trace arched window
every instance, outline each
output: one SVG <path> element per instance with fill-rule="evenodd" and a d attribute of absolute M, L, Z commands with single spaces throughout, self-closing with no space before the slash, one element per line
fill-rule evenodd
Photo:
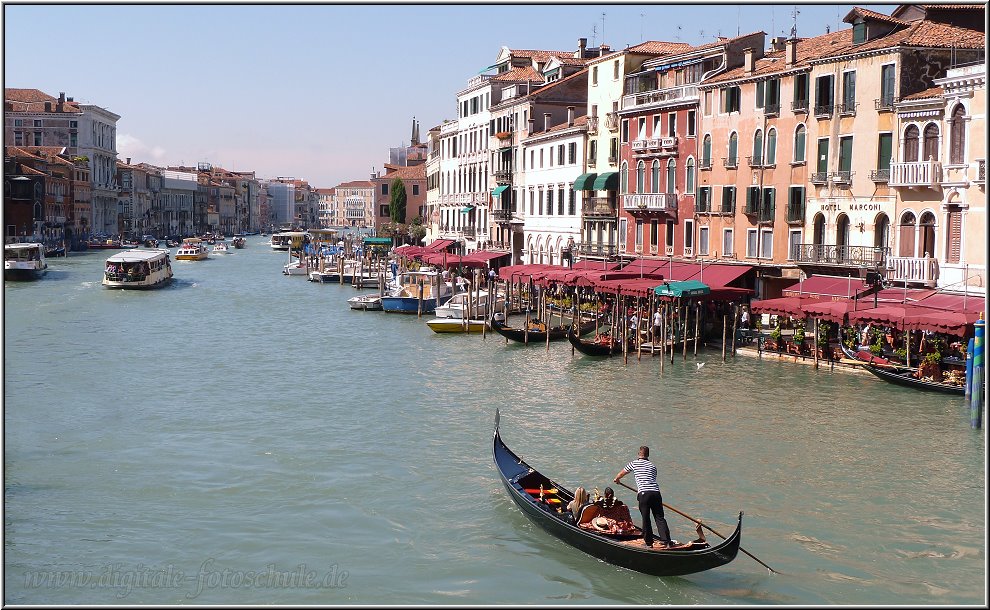
<path fill-rule="evenodd" d="M 670 194 L 675 193 L 676 179 L 676 164 L 673 159 L 669 159 L 667 163 L 666 192 Z"/>
<path fill-rule="evenodd" d="M 689 157 L 686 163 L 685 188 L 685 193 L 695 193 L 695 163 L 694 159 Z"/>
<path fill-rule="evenodd" d="M 839 261 L 844 258 L 842 250 L 842 247 L 849 245 L 850 220 L 846 214 L 840 214 L 837 220 L 836 227 L 836 244 L 839 248 L 838 255 Z"/>
<path fill-rule="evenodd" d="M 906 128 L 904 135 L 903 153 L 902 157 L 905 162 L 917 162 L 919 153 L 918 142 L 919 144 L 919 131 L 916 125 L 911 125 Z"/>
<path fill-rule="evenodd" d="M 776 162 L 776 141 L 777 137 L 776 130 L 771 128 L 767 131 L 766 152 L 766 164 L 773 166 Z"/>
<path fill-rule="evenodd" d="M 924 128 L 923 139 L 923 150 L 922 161 L 939 160 L 939 127 L 934 123 L 930 123 Z"/>
<path fill-rule="evenodd" d="M 914 257 L 915 241 L 916 217 L 912 212 L 908 211 L 902 214 L 900 222 L 899 237 L 899 256 L 904 257 Z"/>
<path fill-rule="evenodd" d="M 620 176 L 620 193 L 628 193 L 628 175 L 629 171 L 627 163 L 623 161 L 620 167 L 619 178 Z"/>
<path fill-rule="evenodd" d="M 645 164 L 643 160 L 641 160 L 637 163 L 636 176 L 636 193 L 645 193 Z"/>
<path fill-rule="evenodd" d="M 890 221 L 886 214 L 882 213 L 877 216 L 874 224 L 875 228 L 874 233 L 874 247 L 879 248 L 885 248 L 889 246 Z"/>
<path fill-rule="evenodd" d="M 755 133 L 753 141 L 752 164 L 754 166 L 758 166 L 762 165 L 763 153 L 763 131 L 759 128 Z"/>
<path fill-rule="evenodd" d="M 737 165 L 738 143 L 738 134 L 734 132 L 729 136 L 728 149 L 728 155 L 727 160 L 729 165 L 733 166 Z"/>
<path fill-rule="evenodd" d="M 962 104 L 958 104 L 954 109 L 951 115 L 950 122 L 950 163 L 955 164 L 961 164 L 965 163 L 965 145 L 966 131 L 964 118 L 966 111 Z"/>
<path fill-rule="evenodd" d="M 935 217 L 933 213 L 929 212 L 925 212 L 921 217 L 919 223 L 919 256 L 926 257 L 935 257 Z"/>
<path fill-rule="evenodd" d="M 703 139 L 701 163 L 702 167 L 711 167 L 712 139 L 710 134 L 706 134 Z"/>
<path fill-rule="evenodd" d="M 822 213 L 818 213 L 814 218 L 813 225 L 813 245 L 823 245 L 824 241 L 825 225 L 825 218 Z"/>
<path fill-rule="evenodd" d="M 651 193 L 660 193 L 660 164 L 658 159 L 654 159 L 651 166 Z"/>
<path fill-rule="evenodd" d="M 793 160 L 796 162 L 804 162 L 806 159 L 806 129 L 804 125 L 798 125 L 795 131 L 794 142 L 794 156 Z"/>

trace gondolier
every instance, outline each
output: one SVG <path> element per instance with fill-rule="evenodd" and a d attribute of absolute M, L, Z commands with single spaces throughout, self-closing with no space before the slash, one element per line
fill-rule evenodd
<path fill-rule="evenodd" d="M 640 446 L 637 458 L 626 465 L 614 478 L 614 483 L 619 483 L 620 479 L 630 472 L 634 473 L 637 486 L 637 498 L 642 518 L 642 526 L 644 542 L 647 547 L 653 547 L 653 530 L 651 525 L 650 514 L 652 513 L 657 525 L 657 535 L 660 539 L 661 549 L 671 545 L 670 531 L 664 516 L 662 496 L 657 481 L 657 468 L 649 459 L 649 446 Z"/>

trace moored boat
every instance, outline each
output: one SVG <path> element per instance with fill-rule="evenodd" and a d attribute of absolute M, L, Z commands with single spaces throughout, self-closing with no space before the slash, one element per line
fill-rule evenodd
<path fill-rule="evenodd" d="M 427 322 L 428 327 L 436 333 L 483 333 L 486 323 L 484 319 L 469 319 L 449 317 L 437 317 Z"/>
<path fill-rule="evenodd" d="M 114 254 L 107 259 L 102 285 L 107 288 L 134 289 L 147 289 L 158 288 L 166 285 L 173 279 L 173 272 L 170 264 L 169 253 L 167 249 L 136 248 Z"/>
<path fill-rule="evenodd" d="M 454 295 L 443 305 L 436 308 L 435 312 L 436 318 L 483 318 L 485 315 L 489 294 L 487 290 L 482 290 L 475 292 L 470 290 L 466 292 L 461 292 Z"/>
<path fill-rule="evenodd" d="M 350 308 L 354 310 L 373 311 L 382 310 L 381 295 L 373 294 L 375 295 L 361 295 L 354 297 L 348 299 L 348 304 Z"/>
<path fill-rule="evenodd" d="M 420 270 L 418 271 L 408 271 L 400 275 L 397 287 L 392 293 L 382 297 L 382 308 L 384 312 L 399 313 L 433 313 L 437 306 L 446 303 L 452 295 L 452 289 L 449 282 L 444 282 L 436 271 L 430 270 Z"/>
<path fill-rule="evenodd" d="M 511 341 L 523 343 L 546 342 L 549 336 L 549 341 L 557 341 L 566 338 L 570 324 L 553 326 L 548 329 L 545 323 L 533 320 L 529 321 L 529 328 L 523 327 L 509 327 L 501 320 L 493 319 L 491 328 Z M 581 325 L 579 329 L 580 336 L 594 329 L 595 325 L 594 320 Z"/>
<path fill-rule="evenodd" d="M 721 543 L 711 547 L 702 537 L 693 542 L 669 548 L 649 547 L 644 546 L 641 532 L 635 527 L 614 533 L 607 533 L 585 526 L 588 510 L 582 510 L 577 520 L 565 507 L 575 497 L 573 493 L 530 466 L 507 447 L 500 437 L 499 426 L 500 415 L 496 410 L 493 449 L 493 458 L 502 483 L 510 497 L 526 516 L 545 531 L 566 543 L 606 562 L 640 572 L 656 576 L 676 576 L 695 573 L 722 566 L 734 560 L 740 550 L 742 513 L 740 511 L 735 530 Z"/>
<path fill-rule="evenodd" d="M 582 339 L 569 327 L 567 335 L 568 340 L 577 351 L 589 356 L 603 357 L 615 355 L 622 353 L 622 344 L 620 340 L 610 334 L 602 332 L 592 339 L 588 340 Z"/>
<path fill-rule="evenodd" d="M 4 279 L 18 281 L 39 279 L 47 272 L 48 268 L 44 244 L 39 243 L 16 243 L 12 244 L 5 244 L 4 251 Z"/>
<path fill-rule="evenodd" d="M 198 238 L 185 238 L 176 253 L 175 260 L 185 260 L 196 261 L 208 258 L 209 253 L 202 239 Z"/>
<path fill-rule="evenodd" d="M 919 378 L 915 369 L 902 367 L 894 368 L 884 367 L 863 363 L 863 368 L 884 381 L 903 386 L 928 391 L 959 395 L 965 395 L 965 386 L 961 385 L 934 381 L 933 379 Z"/>

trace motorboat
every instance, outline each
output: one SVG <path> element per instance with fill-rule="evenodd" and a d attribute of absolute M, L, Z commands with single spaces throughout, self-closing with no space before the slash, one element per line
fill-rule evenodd
<path fill-rule="evenodd" d="M 293 276 L 299 275 L 304 276 L 309 276 L 309 268 L 306 260 L 295 260 L 283 266 L 283 274 Z"/>
<path fill-rule="evenodd" d="M 230 254 L 230 248 L 225 241 L 220 241 L 215 243 L 212 249 L 213 254 Z"/>
<path fill-rule="evenodd" d="M 107 259 L 102 285 L 107 288 L 132 289 L 148 289 L 157 288 L 167 285 L 173 279 L 173 272 L 170 262 L 168 249 L 148 248 L 136 248 L 114 254 Z"/>
<path fill-rule="evenodd" d="M 390 294 L 382 297 L 382 305 L 383 311 L 393 313 L 431 313 L 435 311 L 436 307 L 445 303 L 453 296 L 452 288 L 449 282 L 444 282 L 437 271 L 431 269 L 414 271 L 407 271 L 400 275 L 394 291 Z"/>
<path fill-rule="evenodd" d="M 481 290 L 476 294 L 470 290 L 466 292 L 461 292 L 454 295 L 444 304 L 436 308 L 435 312 L 436 318 L 485 318 L 489 293 L 485 290 Z"/>
<path fill-rule="evenodd" d="M 354 310 L 363 310 L 365 311 L 382 310 L 382 296 L 375 294 L 371 295 L 361 295 L 350 298 L 347 302 L 350 308 Z"/>
<path fill-rule="evenodd" d="M 179 247 L 175 256 L 176 260 L 183 260 L 196 261 L 208 259 L 209 253 L 203 240 L 199 238 L 186 238 Z"/>
<path fill-rule="evenodd" d="M 438 317 L 427 321 L 428 328 L 437 333 L 481 333 L 485 330 L 486 321 L 483 319 L 469 319 L 450 317 Z"/>
<path fill-rule="evenodd" d="M 48 268 L 44 244 L 40 243 L 14 243 L 5 245 L 4 252 L 4 280 L 38 280 L 47 272 Z"/>
<path fill-rule="evenodd" d="M 242 236 L 235 236 L 232 240 L 232 244 L 235 249 L 243 249 L 246 245 L 246 239 Z"/>

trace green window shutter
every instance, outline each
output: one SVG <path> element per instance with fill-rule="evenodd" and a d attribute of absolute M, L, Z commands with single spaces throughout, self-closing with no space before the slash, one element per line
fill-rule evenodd
<path fill-rule="evenodd" d="M 877 169 L 882 170 L 889 170 L 890 168 L 892 149 L 892 134 L 879 134 L 878 152 Z"/>
<path fill-rule="evenodd" d="M 888 105 L 892 103 L 894 98 L 895 78 L 894 65 L 892 64 L 882 66 L 881 89 L 881 98 L 883 103 Z"/>
<path fill-rule="evenodd" d="M 853 149 L 853 137 L 845 137 L 840 140 L 840 150 L 839 171 L 846 172 L 851 171 L 851 160 Z"/>
<path fill-rule="evenodd" d="M 828 171 L 828 152 L 829 142 L 827 138 L 819 139 L 818 146 L 817 169 L 818 172 L 824 172 Z"/>
<path fill-rule="evenodd" d="M 763 108 L 765 105 L 765 91 L 766 85 L 765 81 L 760 81 L 756 83 L 756 108 Z"/>

